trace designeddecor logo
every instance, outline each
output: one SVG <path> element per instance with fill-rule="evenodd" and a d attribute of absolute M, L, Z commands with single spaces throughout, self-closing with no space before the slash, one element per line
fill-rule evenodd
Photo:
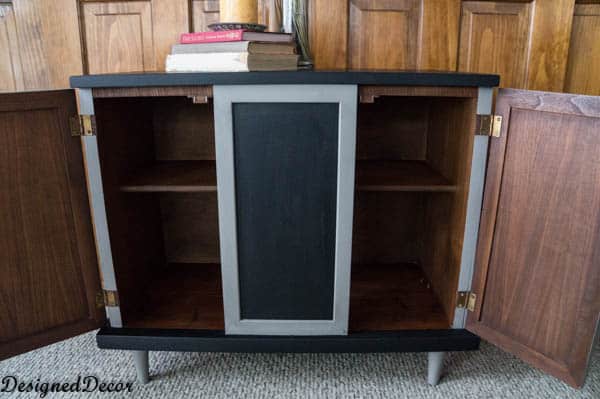
<path fill-rule="evenodd" d="M 4 376 L 0 382 L 0 393 L 17 393 L 30 392 L 39 393 L 39 398 L 45 398 L 50 393 L 66 392 L 79 393 L 85 393 L 100 392 L 107 393 L 132 392 L 133 388 L 133 382 L 107 382 L 101 381 L 97 376 L 78 376 L 73 382 L 44 382 L 39 379 L 32 381 L 24 381 L 15 376 Z"/>

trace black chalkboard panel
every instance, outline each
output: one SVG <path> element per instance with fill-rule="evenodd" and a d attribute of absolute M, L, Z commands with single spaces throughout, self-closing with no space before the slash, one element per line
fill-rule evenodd
<path fill-rule="evenodd" d="M 332 320 L 333 315 L 338 135 L 339 105 L 334 103 L 234 103 L 233 107 L 234 153 L 239 281 L 241 319 Z"/>

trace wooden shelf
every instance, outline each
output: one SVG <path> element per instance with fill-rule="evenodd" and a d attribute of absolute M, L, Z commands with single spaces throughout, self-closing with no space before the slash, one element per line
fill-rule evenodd
<path fill-rule="evenodd" d="M 120 186 L 120 190 L 124 192 L 214 192 L 217 190 L 215 161 L 174 161 L 172 162 L 159 162 L 133 175 L 126 182 L 126 184 Z"/>
<path fill-rule="evenodd" d="M 435 170 L 425 161 L 398 161 L 376 160 L 361 160 L 357 162 L 356 175 L 356 190 L 361 191 L 420 191 L 453 192 L 458 188 Z"/>
<path fill-rule="evenodd" d="M 443 329 L 451 327 L 449 321 L 442 307 L 433 290 L 429 285 L 425 275 L 418 265 L 410 263 L 397 263 L 393 264 L 352 264 L 352 272 L 349 327 L 351 331 L 388 331 L 410 329 Z"/>
<path fill-rule="evenodd" d="M 363 160 L 357 162 L 356 177 L 356 190 L 361 191 L 430 191 L 451 192 L 456 191 L 456 187 L 424 161 L 389 161 Z M 209 192 L 217 190 L 215 165 L 215 161 L 176 161 L 157 163 L 135 174 L 119 189 L 124 192 Z"/>
<path fill-rule="evenodd" d="M 125 327 L 149 328 L 224 330 L 224 315 L 221 282 L 220 264 L 172 264 L 166 264 L 162 271 L 154 275 L 144 293 L 143 307 L 125 321 Z"/>

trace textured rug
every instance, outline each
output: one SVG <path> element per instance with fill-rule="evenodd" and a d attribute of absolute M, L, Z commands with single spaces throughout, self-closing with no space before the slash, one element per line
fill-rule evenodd
<path fill-rule="evenodd" d="M 145 385 L 133 384 L 131 392 L 109 393 L 96 390 L 92 393 L 50 393 L 45 397 L 88 398 L 128 397 L 161 398 L 413 398 L 583 398 L 600 399 L 600 349 L 595 351 L 586 384 L 581 390 L 576 390 L 486 343 L 482 343 L 481 351 L 453 353 L 447 355 L 445 376 L 437 387 L 429 387 L 426 382 L 426 355 L 422 353 L 409 354 L 260 354 L 182 353 L 150 352 L 151 383 Z M 8 376 L 14 376 L 8 383 L 16 381 L 35 384 L 76 382 L 78 376 L 95 376 L 98 382 L 126 383 L 135 381 L 135 371 L 129 354 L 125 352 L 100 350 L 96 346 L 94 333 L 88 333 L 51 346 L 0 362 L 0 382 Z M 21 393 L 0 393 L 0 398 L 41 397 L 39 392 Z"/>

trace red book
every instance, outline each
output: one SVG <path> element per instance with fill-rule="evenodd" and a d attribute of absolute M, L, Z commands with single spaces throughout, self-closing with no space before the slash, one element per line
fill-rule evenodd
<path fill-rule="evenodd" d="M 216 42 L 220 42 L 241 41 L 243 37 L 244 30 L 231 30 L 229 31 L 213 31 L 205 32 L 185 33 L 181 34 L 180 41 L 181 44 L 208 43 Z"/>
<path fill-rule="evenodd" d="M 212 31 L 204 32 L 184 33 L 180 35 L 180 44 L 190 44 L 205 43 L 224 42 L 247 41 L 274 42 L 279 43 L 292 42 L 292 35 L 284 33 L 260 32 L 254 32 L 242 30 L 231 30 L 227 31 Z"/>

